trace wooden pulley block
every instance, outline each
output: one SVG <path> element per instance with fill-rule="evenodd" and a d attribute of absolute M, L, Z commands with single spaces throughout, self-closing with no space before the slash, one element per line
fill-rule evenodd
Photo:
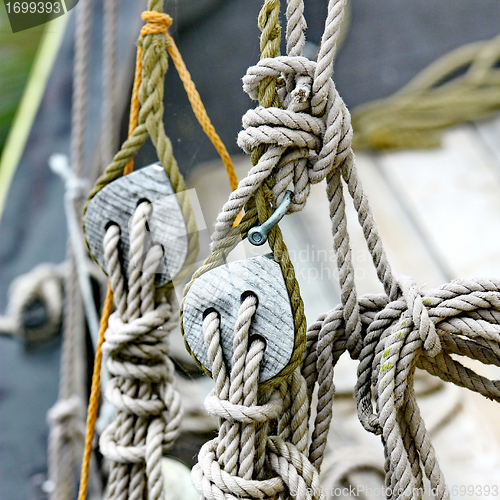
<path fill-rule="evenodd" d="M 92 256 L 106 273 L 103 243 L 104 236 L 110 224 L 117 224 L 120 228 L 120 253 L 124 271 L 128 270 L 129 262 L 130 232 L 132 219 L 138 205 L 145 200 L 151 202 L 152 210 L 148 217 L 146 226 L 148 233 L 144 250 L 145 253 L 153 244 L 162 244 L 164 251 L 163 259 L 156 274 L 156 285 L 160 287 L 173 280 L 185 263 L 188 247 L 188 238 L 185 220 L 176 194 L 165 171 L 159 162 L 121 177 L 108 184 L 93 197 L 87 208 L 84 219 L 85 234 Z"/>
<path fill-rule="evenodd" d="M 265 340 L 266 346 L 260 370 L 260 382 L 265 382 L 275 377 L 289 364 L 294 348 L 294 319 L 285 283 L 280 266 L 274 259 L 272 253 L 229 263 L 208 271 L 195 280 L 186 295 L 183 308 L 183 333 L 189 348 L 200 364 L 210 373 L 211 367 L 208 360 L 203 331 L 203 321 L 207 312 L 214 310 L 219 314 L 221 343 L 224 355 L 226 366 L 230 368 L 233 351 L 234 330 L 241 304 L 247 294 L 252 293 L 256 295 L 258 302 L 257 308 L 251 322 L 250 335 L 258 335 Z"/>

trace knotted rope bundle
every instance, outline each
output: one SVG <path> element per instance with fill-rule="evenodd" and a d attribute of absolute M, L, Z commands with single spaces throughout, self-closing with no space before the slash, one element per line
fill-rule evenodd
<path fill-rule="evenodd" d="M 232 226 L 236 216 L 244 206 L 246 211 L 239 232 L 244 238 L 250 224 L 262 215 L 262 205 L 278 203 L 286 189 L 293 189 L 295 203 L 289 211 L 299 210 L 304 206 L 309 185 L 325 178 L 341 291 L 341 304 L 309 326 L 302 366 L 281 380 L 283 406 L 274 424 L 271 416 L 265 424 L 269 426 L 263 471 L 266 477 L 280 479 L 288 486 L 286 470 L 290 463 L 285 449 L 298 453 L 292 461 L 296 475 L 310 485 L 305 479 L 307 467 L 298 472 L 297 463 L 308 463 L 317 474 L 320 469 L 331 419 L 334 368 L 341 354 L 347 350 L 352 358 L 360 361 L 355 391 L 359 419 L 368 431 L 381 434 L 386 457 L 386 486 L 390 498 L 422 498 L 424 473 L 438 499 L 447 499 L 449 494 L 416 401 L 412 378 L 416 368 L 499 401 L 500 382 L 480 376 L 450 356 L 457 353 L 488 364 L 500 365 L 500 280 L 456 280 L 436 290 L 421 292 L 410 278 L 393 276 L 369 205 L 354 164 L 349 114 L 330 79 L 336 42 L 345 0 L 330 0 L 327 21 L 317 62 L 313 63 L 299 56 L 304 40 L 303 1 L 288 0 L 287 56 L 263 59 L 244 76 L 244 90 L 266 103 L 245 115 L 243 122 L 245 129 L 239 136 L 239 144 L 252 155 L 255 165 L 233 193 L 219 215 L 213 237 L 212 255 L 205 264 L 207 268 L 215 266 L 237 243 L 237 231 Z M 274 492 L 250 490 L 250 484 L 241 482 L 242 475 L 227 466 L 224 456 L 213 442 L 203 450 L 193 478 L 205 498 L 234 498 L 245 483 L 247 497 L 265 498 L 269 495 L 279 495 L 283 498 L 311 498 L 317 491 L 276 487 Z M 343 180 L 352 199 L 379 279 L 384 287 L 384 294 L 357 297 L 345 209 Z M 217 404 L 210 397 L 207 407 L 223 418 L 218 441 L 227 449 L 242 440 L 239 428 L 249 412 L 221 402 L 229 398 L 220 385 Z M 278 17 L 279 1 L 267 0 L 259 18 L 271 45 L 279 32 Z M 300 439 L 299 429 L 309 429 L 315 386 L 319 389 L 314 427 L 309 444 L 306 431 Z M 206 333 L 216 329 L 217 317 L 207 315 Z M 241 452 L 235 463 L 241 464 L 248 459 Z M 304 398 L 297 397 L 301 387 L 305 387 Z M 270 398 L 270 393 L 261 387 L 259 392 Z M 372 396 L 376 404 L 376 413 L 371 404 Z M 260 452 L 252 455 L 262 461 Z M 280 448 L 274 439 L 282 439 Z M 307 408 L 304 415 L 299 408 Z"/>
<path fill-rule="evenodd" d="M 320 488 L 318 472 L 307 457 L 308 435 L 307 419 L 309 407 L 306 395 L 306 382 L 298 369 L 293 373 L 290 382 L 283 382 L 281 387 L 262 391 L 258 384 L 259 368 L 264 354 L 265 344 L 261 338 L 249 336 L 252 318 L 257 308 L 257 297 L 248 294 L 242 302 L 235 327 L 231 371 L 227 372 L 220 340 L 220 318 L 218 312 L 210 312 L 205 318 L 203 326 L 205 340 L 215 388 L 205 401 L 207 412 L 220 418 L 220 428 L 218 437 L 205 444 L 200 451 L 198 464 L 192 469 L 193 482 L 205 499 L 265 498 L 324 498 Z"/>
<path fill-rule="evenodd" d="M 237 214 L 271 174 L 276 175 L 273 187 L 273 200 L 275 207 L 282 201 L 285 191 L 293 184 L 293 199 L 289 212 L 300 211 L 305 204 L 311 183 L 318 183 L 343 162 L 349 153 L 352 134 L 349 114 L 330 77 L 333 65 L 335 43 L 331 43 L 338 35 L 342 19 L 340 5 L 336 4 L 330 8 L 317 63 L 300 56 L 305 39 L 302 34 L 306 22 L 297 23 L 290 28 L 290 23 L 295 19 L 289 18 L 288 39 L 296 37 L 296 31 L 302 33 L 299 44 L 293 47 L 292 55 L 261 59 L 257 65 L 249 68 L 243 80 L 243 88 L 252 99 L 257 99 L 261 85 L 269 78 L 279 78 L 283 86 L 277 91 L 284 108 L 279 106 L 265 107 L 261 106 L 247 112 L 243 117 L 244 130 L 238 135 L 238 145 L 248 154 L 264 146 L 268 148 L 232 194 L 219 215 L 212 241 L 218 241 L 226 235 Z M 289 14 L 296 16 L 297 9 Z"/>
<path fill-rule="evenodd" d="M 106 397 L 117 409 L 117 419 L 102 433 L 100 441 L 101 451 L 111 462 L 111 468 L 107 499 L 142 498 L 145 493 L 150 500 L 163 498 L 163 480 L 161 472 L 161 453 L 171 447 L 177 436 L 181 418 L 180 397 L 173 387 L 174 366 L 168 357 L 167 335 L 174 325 L 171 306 L 164 300 L 156 301 L 154 283 L 155 273 L 162 256 L 162 249 L 157 244 L 145 252 L 146 221 L 151 209 L 151 203 L 143 202 L 138 207 L 132 221 L 131 236 L 131 255 L 127 284 L 121 270 L 119 250 L 120 231 L 117 225 L 111 225 L 106 234 L 104 244 L 109 275 L 117 309 L 110 317 L 103 350 L 107 357 L 107 367 L 112 378 L 106 388 Z"/>
<path fill-rule="evenodd" d="M 396 300 L 390 302 L 386 294 L 361 296 L 359 302 L 362 329 L 363 347 L 359 357 L 357 392 L 358 406 L 362 413 L 359 418 L 369 431 L 382 434 L 386 456 L 388 460 L 386 485 L 396 498 L 418 498 L 423 489 L 421 463 L 433 489 L 439 498 L 447 498 L 449 494 L 416 401 L 413 380 L 415 368 L 422 368 L 446 381 L 469 389 L 500 402 L 500 382 L 486 379 L 450 356 L 462 355 L 486 364 L 500 365 L 500 280 L 456 280 L 439 288 L 424 293 L 418 290 L 410 278 L 402 277 L 399 282 L 402 293 Z M 328 337 L 333 344 L 333 366 L 346 349 L 347 343 L 341 305 L 321 317 L 308 329 L 308 341 L 312 346 L 322 337 Z M 305 374 L 327 369 L 313 351 L 304 362 Z M 373 414 L 371 397 L 376 401 L 377 415 Z"/>

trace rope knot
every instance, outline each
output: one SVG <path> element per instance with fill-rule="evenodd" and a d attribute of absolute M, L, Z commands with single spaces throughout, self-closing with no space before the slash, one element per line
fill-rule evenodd
<path fill-rule="evenodd" d="M 198 462 L 192 469 L 192 477 L 193 483 L 199 492 L 201 492 L 203 498 L 211 499 L 220 498 L 258 499 L 269 498 L 276 498 L 278 494 L 285 491 L 285 486 L 281 477 L 277 476 L 266 479 L 254 479 L 247 477 L 242 477 L 227 471 L 225 467 L 220 464 L 217 458 L 217 445 L 216 440 L 211 440 L 203 445 L 199 453 Z"/>
<path fill-rule="evenodd" d="M 256 424 L 263 423 L 276 418 L 281 414 L 283 403 L 278 391 L 274 391 L 273 395 L 268 403 L 261 405 L 248 406 L 240 404 L 235 404 L 230 401 L 219 398 L 219 396 L 213 392 L 205 399 L 205 408 L 210 415 L 216 416 L 232 422 L 236 422 L 248 424 Z"/>
<path fill-rule="evenodd" d="M 178 435 L 182 413 L 179 394 L 174 387 L 174 366 L 168 355 L 167 335 L 171 328 L 170 316 L 171 308 L 169 304 L 162 304 L 156 308 L 129 322 L 125 322 L 116 312 L 111 315 L 102 351 L 108 355 L 107 366 L 112 377 L 106 386 L 105 397 L 116 409 L 120 417 L 111 424 L 102 434 L 100 444 L 103 454 L 108 458 L 118 463 L 142 463 L 148 460 L 149 439 L 165 450 L 170 448 Z M 146 439 L 142 444 L 124 443 L 121 428 L 123 421 L 130 418 L 135 419 L 142 428 Z M 141 390 L 137 389 L 139 383 Z"/>
<path fill-rule="evenodd" d="M 270 78 L 276 78 L 282 84 L 277 91 L 283 107 L 258 107 L 247 112 L 243 118 L 243 129 L 238 136 L 238 144 L 247 154 L 263 146 L 267 147 L 267 153 L 261 157 L 260 163 L 266 170 L 265 178 L 275 173 L 276 182 L 273 188 L 274 202 L 277 206 L 281 202 L 286 191 L 293 185 L 294 200 L 288 212 L 300 211 L 303 207 L 309 193 L 310 185 L 321 181 L 346 158 L 350 151 L 352 133 L 349 113 L 330 78 L 320 83 L 316 76 L 318 64 L 301 56 L 283 56 L 263 59 L 256 65 L 249 68 L 243 80 L 243 88 L 252 99 L 256 100 L 262 83 Z"/>
<path fill-rule="evenodd" d="M 156 34 L 167 34 L 168 28 L 172 25 L 173 21 L 172 17 L 167 14 L 154 11 L 144 11 L 141 15 L 142 19 L 147 23 L 141 30 L 141 38 L 147 35 Z"/>
<path fill-rule="evenodd" d="M 84 420 L 85 415 L 84 404 L 81 398 L 76 395 L 74 395 L 69 398 L 60 400 L 48 411 L 47 418 L 49 423 L 53 426 L 66 424 L 70 426 L 78 426 L 81 432 L 81 425 Z"/>
<path fill-rule="evenodd" d="M 166 371 L 168 349 L 167 336 L 171 328 L 170 322 L 166 323 L 170 318 L 171 310 L 169 305 L 165 304 L 129 322 L 125 322 L 115 311 L 110 317 L 102 350 L 107 357 L 107 366 L 111 375 L 120 378 L 120 384 L 125 379 L 139 380 L 145 382 L 158 383 L 166 378 L 170 381 L 172 374 Z M 109 398 L 115 404 L 114 398 Z"/>
<path fill-rule="evenodd" d="M 430 319 L 428 309 L 424 304 L 424 300 L 414 281 L 410 277 L 403 276 L 399 278 L 398 282 L 408 309 L 408 315 L 409 319 L 413 325 L 414 329 L 418 331 L 419 337 L 428 356 L 435 357 L 441 350 L 441 345 L 434 322 Z M 405 323 L 405 326 L 411 327 Z"/>
<path fill-rule="evenodd" d="M 405 403 L 407 390 L 417 360 L 423 349 L 427 356 L 434 357 L 441 352 L 441 343 L 434 323 L 431 319 L 420 292 L 412 279 L 404 276 L 397 279 L 402 293 L 402 299 L 405 303 L 405 308 L 400 316 L 399 321 L 392 327 L 392 332 L 385 340 L 385 349 L 382 356 L 378 383 L 382 391 L 386 390 L 393 393 L 395 407 L 399 408 Z"/>

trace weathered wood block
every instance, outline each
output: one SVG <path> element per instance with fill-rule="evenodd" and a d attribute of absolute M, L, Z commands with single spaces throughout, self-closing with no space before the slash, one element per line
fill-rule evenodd
<path fill-rule="evenodd" d="M 145 167 L 119 178 L 104 187 L 90 202 L 85 215 L 84 222 L 86 236 L 92 255 L 101 267 L 106 271 L 104 256 L 103 241 L 106 230 L 110 223 L 118 224 L 121 231 L 120 252 L 124 271 L 127 271 L 129 263 L 129 246 L 130 224 L 134 213 L 140 201 L 147 200 L 152 204 L 152 210 L 147 221 L 149 233 L 145 247 L 145 252 L 154 244 L 161 244 L 164 249 L 163 260 L 156 274 L 156 286 L 164 286 L 176 276 L 185 262 L 188 248 L 188 238 L 185 222 L 179 202 L 168 177 L 160 163 Z"/>
<path fill-rule="evenodd" d="M 294 347 L 294 320 L 283 276 L 279 264 L 275 262 L 272 253 L 226 264 L 209 271 L 197 278 L 186 295 L 183 311 L 183 330 L 186 341 L 198 361 L 210 371 L 203 332 L 204 311 L 215 309 L 220 315 L 221 340 L 226 366 L 230 368 L 233 351 L 234 329 L 242 299 L 246 292 L 253 292 L 258 298 L 258 306 L 252 321 L 250 336 L 258 335 L 266 340 L 266 348 L 261 367 L 260 382 L 269 380 L 279 374 L 289 363 Z"/>

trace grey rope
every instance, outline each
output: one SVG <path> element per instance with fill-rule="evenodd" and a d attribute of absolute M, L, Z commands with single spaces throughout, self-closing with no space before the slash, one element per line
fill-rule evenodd
<path fill-rule="evenodd" d="M 105 390 L 106 399 L 118 410 L 116 420 L 107 427 L 100 438 L 101 451 L 111 464 L 107 498 L 111 500 L 126 499 L 163 499 L 164 491 L 161 462 L 162 453 L 170 448 L 177 437 L 182 417 L 179 395 L 173 386 L 174 366 L 168 355 L 167 335 L 175 325 L 170 304 L 163 298 L 156 297 L 154 282 L 155 273 L 164 253 L 160 245 L 154 245 L 149 249 L 145 247 L 147 217 L 152 208 L 150 202 L 143 202 L 138 206 L 132 220 L 130 239 L 130 262 L 126 281 L 121 268 L 119 251 L 120 231 L 118 226 L 111 224 L 104 237 L 104 248 L 108 272 L 117 310 L 111 315 L 103 346 L 103 353 L 107 358 L 107 365 L 111 378 Z"/>
<path fill-rule="evenodd" d="M 74 473 L 79 469 L 84 439 L 85 418 L 84 407 L 85 388 L 84 375 L 85 331 L 85 320 L 81 293 L 78 279 L 73 278 L 78 275 L 78 255 L 72 245 L 70 236 L 68 241 L 67 258 L 69 265 L 64 282 L 66 301 L 64 309 L 59 400 L 49 414 L 50 431 L 49 438 L 49 492 L 51 500 L 66 500 L 74 496 Z M 88 80 L 89 46 L 92 10 L 92 0 L 83 0 L 76 10 L 75 52 L 73 74 L 71 141 L 70 147 L 72 172 L 75 178 L 79 179 L 84 176 Z M 92 458 L 90 480 L 92 495 L 101 496 L 102 488 L 96 470 L 96 464 Z M 71 203 L 73 211 L 80 211 L 82 203 L 82 195 L 74 195 L 67 203 Z M 92 314 L 92 310 L 88 304 L 88 314 Z M 68 205 L 67 210 L 71 211 Z"/>
<path fill-rule="evenodd" d="M 103 3 L 103 74 L 103 98 L 101 122 L 101 156 L 99 164 L 101 167 L 99 172 L 92 173 L 91 179 L 94 183 L 106 166 L 110 164 L 116 152 L 118 136 L 116 113 L 117 60 L 118 34 L 118 0 L 104 0 Z"/>

